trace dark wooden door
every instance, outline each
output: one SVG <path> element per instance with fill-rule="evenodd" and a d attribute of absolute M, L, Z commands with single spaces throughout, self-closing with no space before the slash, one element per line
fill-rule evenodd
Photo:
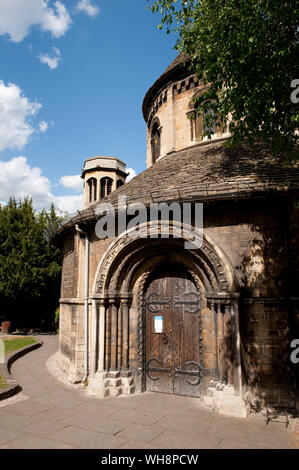
<path fill-rule="evenodd" d="M 200 341 L 201 333 L 200 310 L 200 296 L 195 284 L 188 273 L 180 267 L 171 266 L 158 269 L 151 277 L 145 296 L 146 334 L 146 390 L 191 396 L 199 396 L 201 373 Z"/>

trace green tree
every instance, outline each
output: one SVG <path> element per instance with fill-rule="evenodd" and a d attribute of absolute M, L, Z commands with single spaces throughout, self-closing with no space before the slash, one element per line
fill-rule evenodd
<path fill-rule="evenodd" d="M 231 144 L 247 138 L 249 142 L 259 136 L 275 153 L 283 150 L 289 158 L 298 158 L 298 136 L 295 132 L 299 125 L 298 104 L 291 101 L 291 93 L 295 91 L 291 87 L 292 80 L 299 79 L 299 5 L 297 0 L 150 0 L 152 11 L 161 13 L 160 29 L 166 27 L 167 33 L 174 30 L 178 36 L 176 48 L 192 58 L 192 68 L 203 81 L 210 84 L 210 89 L 197 100 L 197 107 L 199 114 L 208 110 L 207 106 L 211 106 L 213 113 L 207 113 L 206 127 L 211 127 L 211 116 L 218 116 L 218 124 L 223 125 L 231 114 L 230 130 L 233 134 Z M 206 135 L 212 134 L 207 130 Z"/>
<path fill-rule="evenodd" d="M 48 224 L 58 218 L 53 205 L 49 213 L 43 211 L 35 215 L 31 199 L 17 202 L 13 197 L 6 206 L 0 206 L 0 320 L 11 320 L 15 327 L 39 327 L 48 329 L 53 327 L 55 310 L 57 306 L 59 297 L 61 269 L 61 253 L 49 245 L 44 238 L 44 231 Z"/>

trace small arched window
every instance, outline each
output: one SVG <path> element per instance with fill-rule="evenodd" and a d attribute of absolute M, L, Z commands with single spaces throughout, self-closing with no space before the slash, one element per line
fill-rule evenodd
<path fill-rule="evenodd" d="M 195 100 L 199 97 L 204 94 L 205 90 L 200 90 L 202 91 L 196 93 L 192 99 L 189 106 L 190 111 L 186 114 L 190 120 L 191 136 L 191 141 L 200 142 L 203 138 L 203 134 L 209 132 L 212 138 L 213 135 L 221 136 L 223 130 L 221 126 L 217 123 L 217 116 L 215 115 L 211 104 L 213 100 L 207 100 L 201 104 L 204 106 L 204 112 L 202 113 L 198 112 L 198 105 Z"/>
<path fill-rule="evenodd" d="M 111 178 L 107 178 L 107 195 L 110 195 L 112 190 L 112 180 Z"/>
<path fill-rule="evenodd" d="M 205 108 L 203 122 L 203 131 L 204 133 L 209 132 L 212 134 L 216 134 L 216 116 L 212 108 L 211 104 L 211 100 L 210 100 L 205 103 Z"/>
<path fill-rule="evenodd" d="M 97 200 L 97 182 L 96 178 L 90 178 L 87 182 L 88 186 L 89 202 L 93 202 Z"/>
<path fill-rule="evenodd" d="M 152 163 L 156 162 L 160 156 L 161 135 L 161 129 L 160 122 L 158 118 L 155 118 L 152 124 L 151 129 L 151 147 L 152 159 Z"/>
<path fill-rule="evenodd" d="M 121 180 L 117 180 L 117 188 L 118 188 L 124 185 L 124 182 Z"/>
<path fill-rule="evenodd" d="M 112 190 L 112 185 L 113 181 L 111 178 L 107 177 L 103 177 L 101 180 L 101 198 L 103 198 L 111 194 Z"/>

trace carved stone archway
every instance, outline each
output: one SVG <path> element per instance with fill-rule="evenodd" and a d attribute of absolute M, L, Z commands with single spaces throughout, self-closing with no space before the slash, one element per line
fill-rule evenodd
<path fill-rule="evenodd" d="M 195 250 L 186 250 L 186 252 L 192 251 L 192 255 L 206 262 L 207 270 L 210 270 L 211 282 L 211 287 L 221 292 L 234 292 L 238 290 L 238 283 L 232 267 L 228 259 L 224 253 L 207 235 L 196 230 L 192 227 L 183 223 L 171 222 L 164 227 L 160 222 L 155 221 L 140 225 L 137 235 L 134 228 L 125 232 L 112 242 L 104 254 L 99 264 L 96 272 L 91 295 L 96 296 L 100 295 L 104 296 L 109 291 L 111 278 L 116 278 L 119 276 L 115 272 L 119 273 L 123 268 L 128 258 L 134 253 L 140 252 L 140 246 L 147 246 L 153 240 L 159 244 L 162 236 L 169 235 L 169 239 L 174 240 L 182 240 L 185 242 L 191 242 L 198 248 Z M 147 238 L 150 232 L 152 239 Z"/>
<path fill-rule="evenodd" d="M 135 238 L 130 232 L 126 232 L 111 244 L 99 264 L 94 281 L 92 298 L 93 310 L 92 324 L 91 373 L 89 393 L 104 396 L 108 394 L 131 393 L 135 390 L 134 376 L 137 382 L 142 383 L 143 367 L 143 299 L 145 282 L 155 266 L 169 258 L 182 265 L 189 271 L 203 293 L 206 308 L 214 319 L 213 333 L 216 341 L 224 344 L 227 336 L 234 335 L 229 340 L 233 345 L 233 352 L 222 358 L 228 365 L 226 378 L 220 369 L 219 360 L 215 371 L 215 378 L 240 390 L 241 386 L 239 351 L 239 331 L 237 301 L 237 287 L 234 274 L 230 264 L 224 253 L 207 237 L 200 234 L 190 227 L 175 223 L 171 227 L 169 239 L 161 239 L 164 228 L 159 222 L 145 224 L 140 230 L 145 236 L 150 226 L 152 235 L 156 231 L 157 239 Z M 184 242 L 193 239 L 198 248 L 191 250 L 184 249 Z M 133 315 L 136 320 L 135 325 L 136 331 L 132 333 L 130 320 Z M 135 356 L 135 365 L 130 364 L 130 356 Z M 132 344 L 130 337 L 135 335 L 136 341 Z M 130 349 L 134 348 L 133 354 Z M 141 390 L 142 386 L 136 387 Z"/>

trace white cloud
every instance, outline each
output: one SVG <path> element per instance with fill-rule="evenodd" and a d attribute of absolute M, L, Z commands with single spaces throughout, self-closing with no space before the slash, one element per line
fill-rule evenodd
<path fill-rule="evenodd" d="M 58 38 L 64 35 L 71 25 L 72 21 L 66 8 L 63 3 L 59 1 L 55 1 L 54 5 L 56 12 L 54 12 L 54 9 L 48 7 L 48 1 L 46 0 L 46 4 L 44 7 L 44 12 L 41 25 L 42 25 L 42 29 L 46 31 L 50 31 L 54 37 Z M 45 4 L 45 0 L 43 0 L 43 4 Z"/>
<path fill-rule="evenodd" d="M 126 179 L 126 182 L 128 182 L 132 180 L 136 175 L 136 171 L 134 169 L 130 168 L 127 169 L 127 173 L 129 173 L 129 174 Z"/>
<path fill-rule="evenodd" d="M 76 6 L 76 10 L 79 11 L 86 13 L 87 15 L 91 17 L 95 17 L 99 14 L 100 10 L 100 9 L 97 5 L 93 5 L 91 2 L 91 0 L 79 0 Z"/>
<path fill-rule="evenodd" d="M 53 201 L 56 208 L 57 207 L 60 211 L 65 212 L 69 213 L 67 214 L 72 214 L 76 212 L 77 210 L 81 210 L 83 207 L 83 196 L 81 195 L 68 195 L 66 196 L 54 197 Z"/>
<path fill-rule="evenodd" d="M 7 148 L 14 149 L 12 148 L 22 149 L 27 143 L 30 137 L 35 131 L 34 127 L 30 124 L 30 119 L 35 116 L 42 106 L 39 102 L 32 102 L 24 95 L 22 91 L 17 85 L 10 83 L 6 86 L 2 80 L 0 80 L 0 151 L 1 151 Z"/>
<path fill-rule="evenodd" d="M 40 132 L 44 132 L 48 129 L 48 125 L 47 122 L 43 121 L 42 120 L 39 124 L 39 128 Z"/>
<path fill-rule="evenodd" d="M 49 205 L 49 201 L 51 201 L 51 182 L 43 175 L 39 167 L 30 167 L 25 156 L 20 156 L 14 158 L 7 162 L 0 162 L 0 201 L 7 201 L 10 197 L 21 198 L 28 196 L 33 197 L 38 209 Z"/>
<path fill-rule="evenodd" d="M 32 197 L 34 206 L 38 210 L 44 209 L 49 209 L 52 202 L 60 211 L 72 213 L 78 209 L 82 209 L 83 201 L 83 195 L 78 195 L 56 196 L 52 194 L 52 185 L 48 178 L 42 175 L 41 169 L 37 167 L 31 167 L 28 162 L 25 156 L 18 156 L 6 162 L 0 161 L 0 201 L 4 204 L 12 197 L 23 199 L 25 197 Z"/>
<path fill-rule="evenodd" d="M 71 189 L 76 192 L 82 192 L 83 190 L 83 182 L 81 176 L 82 175 L 67 175 L 60 178 L 59 183 L 60 184 L 65 187 L 69 189 Z"/>
<path fill-rule="evenodd" d="M 0 35 L 8 34 L 12 42 L 20 42 L 30 33 L 30 29 L 34 26 L 39 26 L 43 31 L 47 31 L 51 33 L 53 37 L 58 38 L 64 35 L 71 25 L 72 21 L 68 12 L 64 4 L 58 0 L 54 2 L 47 0 L 0 0 Z"/>
<path fill-rule="evenodd" d="M 52 47 L 53 52 L 52 55 L 48 54 L 41 54 L 38 56 L 41 62 L 47 64 L 51 70 L 56 69 L 58 65 L 61 60 L 61 54 L 59 49 L 55 47 Z"/>
<path fill-rule="evenodd" d="M 37 210 L 48 209 L 53 201 L 55 207 L 64 213 L 65 212 L 72 214 L 83 208 L 83 187 L 82 180 L 79 175 L 67 175 L 60 178 L 59 183 L 65 187 L 81 194 L 69 194 L 62 196 L 57 196 L 52 193 L 53 186 L 47 177 L 42 174 L 42 170 L 38 167 L 31 167 L 25 156 L 18 156 L 6 162 L 0 161 L 0 203 L 5 204 L 11 196 L 21 200 L 25 197 L 32 197 L 34 206 Z M 132 169 L 128 169 L 131 177 L 137 173 Z"/>

